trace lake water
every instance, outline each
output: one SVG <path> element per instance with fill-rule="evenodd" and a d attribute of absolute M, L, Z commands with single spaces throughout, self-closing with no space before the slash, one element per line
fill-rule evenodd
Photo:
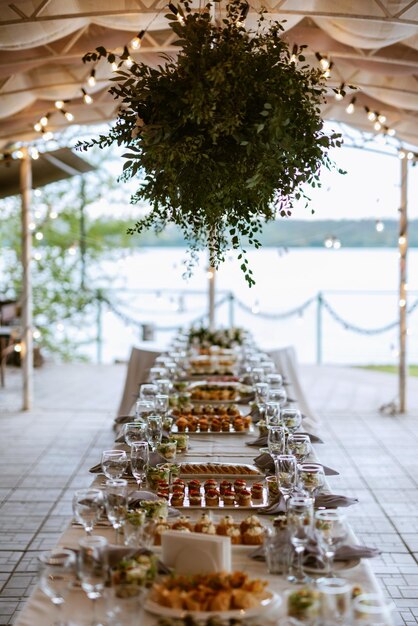
<path fill-rule="evenodd" d="M 318 317 L 317 302 L 312 303 L 303 313 L 276 320 L 274 314 L 290 311 L 321 292 L 327 303 L 346 323 L 366 329 L 379 328 L 396 321 L 399 277 L 398 252 L 394 249 L 346 249 L 334 250 L 303 248 L 284 250 L 267 248 L 248 254 L 257 285 L 249 289 L 239 269 L 239 264 L 231 259 L 222 266 L 215 279 L 220 300 L 224 291 L 231 291 L 246 310 L 237 303 L 234 308 L 234 323 L 249 328 L 261 346 L 268 349 L 293 344 L 302 363 L 316 362 L 318 349 Z M 116 358 L 126 359 L 131 346 L 138 343 L 141 337 L 140 323 L 153 323 L 157 327 L 186 326 L 206 311 L 208 281 L 205 255 L 189 280 L 183 279 L 185 250 L 177 248 L 145 248 L 116 262 L 107 261 L 101 268 L 112 281 L 112 301 L 115 309 L 124 316 L 124 320 L 105 308 L 103 315 L 103 362 L 110 362 Z M 397 329 L 373 336 L 351 331 L 333 319 L 328 310 L 322 309 L 321 345 L 323 363 L 395 363 L 398 346 Z M 414 249 L 409 252 L 409 306 L 418 298 L 418 250 Z M 411 362 L 418 361 L 417 331 L 418 307 L 409 319 L 409 357 Z M 230 311 L 227 302 L 217 310 L 217 325 L 228 326 Z M 166 345 L 174 332 L 156 330 L 157 344 Z M 95 347 L 91 346 L 85 350 L 91 358 L 95 359 Z M 149 290 L 146 294 L 135 290 Z"/>

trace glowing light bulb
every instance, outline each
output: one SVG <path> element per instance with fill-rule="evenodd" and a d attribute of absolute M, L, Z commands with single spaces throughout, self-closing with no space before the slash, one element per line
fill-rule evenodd
<path fill-rule="evenodd" d="M 43 136 L 44 141 L 48 141 L 53 139 L 54 137 L 54 135 L 52 131 L 48 131 L 44 132 L 42 136 Z"/>
<path fill-rule="evenodd" d="M 125 63 L 126 67 L 131 68 L 134 62 L 132 58 L 129 55 L 125 61 Z"/>
<path fill-rule="evenodd" d="M 42 128 L 42 126 L 40 122 L 38 122 L 34 124 L 34 130 L 38 132 L 41 132 Z"/>
<path fill-rule="evenodd" d="M 39 151 L 35 148 L 33 146 L 30 150 L 30 155 L 33 160 L 37 160 L 39 157 Z"/>
<path fill-rule="evenodd" d="M 89 86 L 94 87 L 96 84 L 96 79 L 95 74 L 96 76 L 96 70 L 94 69 L 92 69 L 91 73 L 87 81 Z"/>
<path fill-rule="evenodd" d="M 406 153 L 405 152 L 401 150 L 400 152 L 399 150 L 399 159 L 403 160 L 406 156 Z"/>
<path fill-rule="evenodd" d="M 377 120 L 374 124 L 374 128 L 376 131 L 380 131 L 382 127 L 380 122 L 378 121 Z"/>
<path fill-rule="evenodd" d="M 381 114 L 379 114 L 377 120 L 378 118 L 378 121 L 382 124 L 384 124 L 385 123 L 387 118 L 386 117 L 385 115 Z"/>
<path fill-rule="evenodd" d="M 56 101 L 55 102 L 55 107 L 59 110 L 60 110 L 64 107 L 64 103 L 65 104 L 63 100 L 58 100 Z"/>
<path fill-rule="evenodd" d="M 329 69 L 330 67 L 330 63 L 327 57 L 322 57 L 319 62 L 320 64 L 321 69 L 325 71 Z"/>
<path fill-rule="evenodd" d="M 40 118 L 40 122 L 41 126 L 45 127 L 46 125 L 47 127 L 48 121 L 48 116 L 44 116 Z"/>
<path fill-rule="evenodd" d="M 383 232 L 384 228 L 384 223 L 380 220 L 376 220 L 376 224 L 375 227 L 377 232 Z"/>
<path fill-rule="evenodd" d="M 87 93 L 84 88 L 81 89 L 83 96 L 83 101 L 87 104 L 89 105 L 90 104 L 94 101 L 93 100 L 92 96 Z"/>
<path fill-rule="evenodd" d="M 392 137 L 396 135 L 396 130 L 392 128 L 389 128 L 387 132 L 388 135 Z"/>
<path fill-rule="evenodd" d="M 66 121 L 73 121 L 74 119 L 74 115 L 70 112 L 66 111 L 64 114 L 66 119 L 68 120 Z"/>
<path fill-rule="evenodd" d="M 324 246 L 328 249 L 332 248 L 333 246 L 333 238 L 331 237 L 326 237 L 324 241 Z"/>
<path fill-rule="evenodd" d="M 22 350 L 22 345 L 20 343 L 16 343 L 18 344 L 15 344 L 14 349 L 15 352 L 20 353 Z"/>
<path fill-rule="evenodd" d="M 340 240 L 338 239 L 334 239 L 333 246 L 333 248 L 337 250 L 341 248 L 341 244 L 342 245 Z"/>
<path fill-rule="evenodd" d="M 111 65 L 111 67 L 112 71 L 116 71 L 118 68 L 118 64 L 114 61 Z"/>
<path fill-rule="evenodd" d="M 406 300 L 402 298 L 399 301 L 399 307 L 404 308 L 406 305 Z"/>
<path fill-rule="evenodd" d="M 376 113 L 372 111 L 369 111 L 367 115 L 367 116 L 370 122 L 371 121 L 375 121 L 376 119 Z"/>
<path fill-rule="evenodd" d="M 353 114 L 355 110 L 355 106 L 353 102 L 350 102 L 346 108 L 346 112 L 351 115 L 352 114 Z"/>
<path fill-rule="evenodd" d="M 34 257 L 34 258 L 36 261 L 40 261 L 42 258 L 42 254 L 39 252 L 35 252 Z"/>
<path fill-rule="evenodd" d="M 414 158 L 414 154 L 412 152 L 408 152 L 407 154 L 407 158 L 408 160 L 412 160 Z"/>
<path fill-rule="evenodd" d="M 406 236 L 402 235 L 398 238 L 398 244 L 401 246 L 405 245 L 406 241 Z"/>
<path fill-rule="evenodd" d="M 337 92 L 335 95 L 335 100 L 339 101 L 343 100 L 344 97 L 342 93 L 341 92 Z"/>
<path fill-rule="evenodd" d="M 35 235 L 35 239 L 39 241 L 43 240 L 44 236 L 42 232 L 36 232 Z"/>
<path fill-rule="evenodd" d="M 39 330 L 35 329 L 32 334 L 32 335 L 35 340 L 40 338 L 41 336 L 41 334 Z"/>
<path fill-rule="evenodd" d="M 49 214 L 50 219 L 56 219 L 58 217 L 58 213 L 55 211 L 51 211 Z"/>
<path fill-rule="evenodd" d="M 30 222 L 28 226 L 28 228 L 30 231 L 34 231 L 36 228 L 36 224 L 34 222 Z"/>

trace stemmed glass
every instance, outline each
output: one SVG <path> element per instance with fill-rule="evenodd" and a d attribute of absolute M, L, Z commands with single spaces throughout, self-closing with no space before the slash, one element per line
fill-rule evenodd
<path fill-rule="evenodd" d="M 137 481 L 139 490 L 143 481 L 145 481 L 148 469 L 149 461 L 149 451 L 147 442 L 137 442 L 132 445 L 131 450 L 131 468 L 132 474 Z"/>
<path fill-rule="evenodd" d="M 271 390 L 275 389 L 279 389 L 283 387 L 283 379 L 282 375 L 276 373 L 272 373 L 267 376 L 266 381 L 269 386 L 270 391 Z"/>
<path fill-rule="evenodd" d="M 318 542 L 326 558 L 326 577 L 333 577 L 332 571 L 334 558 L 337 548 L 341 546 L 347 537 L 347 529 L 345 523 L 345 516 L 336 510 L 330 509 L 319 510 L 315 514 L 315 531 Z"/>
<path fill-rule="evenodd" d="M 149 373 L 149 380 L 154 384 L 156 380 L 160 379 L 167 375 L 167 370 L 164 366 L 158 367 L 154 367 L 150 368 Z"/>
<path fill-rule="evenodd" d="M 154 383 L 157 387 L 157 393 L 160 394 L 169 395 L 173 387 L 172 382 L 168 379 L 164 378 L 160 378 L 156 380 L 155 379 Z"/>
<path fill-rule="evenodd" d="M 76 491 L 73 497 L 72 504 L 74 517 L 78 523 L 82 524 L 88 536 L 91 535 L 94 526 L 98 521 L 103 510 L 103 494 L 100 489 L 92 488 L 82 489 Z"/>
<path fill-rule="evenodd" d="M 280 404 L 275 402 L 266 402 L 265 407 L 265 419 L 267 428 L 274 426 L 281 426 L 281 421 Z"/>
<path fill-rule="evenodd" d="M 251 370 L 251 376 L 253 384 L 255 385 L 259 383 L 264 382 L 264 371 L 262 368 L 258 367 L 253 367 Z"/>
<path fill-rule="evenodd" d="M 138 421 L 133 422 L 129 422 L 124 425 L 123 430 L 124 438 L 126 443 L 130 448 L 134 442 L 146 441 L 146 424 Z"/>
<path fill-rule="evenodd" d="M 61 548 L 56 548 L 49 551 L 44 552 L 38 557 L 40 562 L 39 583 L 41 589 L 54 605 L 57 609 L 57 619 L 53 626 L 67 626 L 67 623 L 61 619 L 61 610 L 71 586 L 75 579 L 75 571 L 76 557 L 74 552 L 70 550 Z"/>
<path fill-rule="evenodd" d="M 289 435 L 287 442 L 289 453 L 293 454 L 297 459 L 298 462 L 304 462 L 311 452 L 312 451 L 312 447 L 309 435 L 300 433 L 294 433 Z"/>
<path fill-rule="evenodd" d="M 269 393 L 269 401 L 276 402 L 280 403 L 281 408 L 282 406 L 283 408 L 287 401 L 287 393 L 284 387 L 279 387 L 281 388 L 270 388 Z"/>
<path fill-rule="evenodd" d="M 275 469 L 276 475 L 278 470 L 277 465 L 277 461 L 278 457 L 284 453 L 285 447 L 285 433 L 283 428 L 279 426 L 271 426 L 268 431 L 267 441 L 269 453 L 273 459 L 275 465 Z"/>
<path fill-rule="evenodd" d="M 296 458 L 292 455 L 280 454 L 275 462 L 276 474 L 278 482 L 279 490 L 286 501 L 295 489 L 297 478 L 297 463 Z"/>
<path fill-rule="evenodd" d="M 140 399 L 136 401 L 135 410 L 135 419 L 140 422 L 145 423 L 148 416 L 153 413 L 154 409 L 154 399 L 150 400 Z"/>
<path fill-rule="evenodd" d="M 141 384 L 139 390 L 139 399 L 143 400 L 147 400 L 153 403 L 158 392 L 158 388 L 155 384 L 149 383 L 145 384 Z"/>
<path fill-rule="evenodd" d="M 298 475 L 300 487 L 312 497 L 316 495 L 325 484 L 325 477 L 322 465 L 314 463 L 303 463 L 299 465 L 299 473 Z"/>
<path fill-rule="evenodd" d="M 123 525 L 125 519 L 127 507 L 128 483 L 125 479 L 112 479 L 105 482 L 105 505 L 107 516 L 112 525 L 115 530 L 115 543 L 118 544 L 119 530 Z"/>
<path fill-rule="evenodd" d="M 288 581 L 296 584 L 308 582 L 310 580 L 303 571 L 303 555 L 311 533 L 313 518 L 313 501 L 310 497 L 304 496 L 293 496 L 288 500 L 287 511 L 287 525 L 289 530 L 291 543 L 293 546 L 297 555 L 297 568 L 295 574 L 288 577 Z"/>
<path fill-rule="evenodd" d="M 268 393 L 269 389 L 267 383 L 263 382 L 258 382 L 254 385 L 255 395 L 255 400 L 256 404 L 259 414 L 260 418 L 263 418 L 264 413 L 265 409 L 265 405 L 268 399 Z"/>
<path fill-rule="evenodd" d="M 165 394 L 157 394 L 155 397 L 155 412 L 159 415 L 164 419 L 168 411 L 169 405 L 169 396 Z"/>
<path fill-rule="evenodd" d="M 78 574 L 82 588 L 92 602 L 93 614 L 91 626 L 103 626 L 97 621 L 96 612 L 96 605 L 97 601 L 102 595 L 108 576 L 108 544 L 106 538 L 99 536 L 90 536 L 79 541 L 78 566 Z"/>
<path fill-rule="evenodd" d="M 107 450 L 102 452 L 102 459 L 101 463 L 103 472 L 108 479 L 116 479 L 121 477 L 124 473 L 127 468 L 128 464 L 128 458 L 126 452 L 122 450 Z"/>
<path fill-rule="evenodd" d="M 297 409 L 293 408 L 282 408 L 282 419 L 285 427 L 289 433 L 294 433 L 300 426 L 302 422 L 302 416 L 301 412 Z"/>
<path fill-rule="evenodd" d="M 162 420 L 161 416 L 157 415 L 150 415 L 147 419 L 146 437 L 153 453 L 161 442 L 162 438 Z"/>

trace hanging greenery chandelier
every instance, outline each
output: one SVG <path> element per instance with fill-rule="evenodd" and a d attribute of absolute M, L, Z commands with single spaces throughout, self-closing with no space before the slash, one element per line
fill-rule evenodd
<path fill-rule="evenodd" d="M 178 5 L 169 4 L 171 12 L 166 16 L 172 30 L 178 37 L 179 52 L 175 60 L 162 54 L 163 63 L 156 68 L 132 60 L 127 49 L 119 56 L 100 47 L 85 56 L 83 60 L 96 62 L 104 57 L 117 68 L 109 91 L 121 104 L 117 121 L 108 133 L 81 145 L 82 150 L 98 144 L 102 149 L 114 144 L 127 147 L 122 179 L 138 178 L 138 188 L 132 199 L 133 204 L 143 200 L 151 207 L 150 212 L 128 231 L 133 234 L 149 229 L 160 232 L 171 222 L 179 227 L 188 243 L 192 262 L 198 250 L 209 249 L 210 263 L 215 269 L 224 261 L 226 251 L 231 248 L 239 251 L 240 266 L 250 287 L 255 283 L 246 255 L 247 246 L 260 247 L 259 237 L 263 224 L 280 216 L 289 217 L 294 200 L 305 196 L 302 185 L 318 185 L 321 166 L 330 167 L 329 148 L 342 145 L 339 134 L 325 135 L 320 111 L 326 89 L 322 72 L 307 65 L 303 54 L 304 46 L 291 48 L 282 38 L 283 28 L 279 22 L 269 23 L 261 12 L 255 30 L 247 30 L 244 25 L 248 4 L 239 0 L 232 0 L 218 21 L 211 19 L 215 4 L 209 2 L 202 11 L 194 10 L 188 0 L 180 0 Z"/>

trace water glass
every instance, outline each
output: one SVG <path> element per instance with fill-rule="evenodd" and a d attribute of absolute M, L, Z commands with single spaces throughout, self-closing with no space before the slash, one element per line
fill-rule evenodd
<path fill-rule="evenodd" d="M 137 442 L 132 445 L 130 458 L 131 460 L 131 468 L 132 474 L 136 480 L 138 484 L 139 489 L 141 488 L 141 484 L 145 481 L 147 474 L 149 463 L 149 451 L 147 442 Z"/>
<path fill-rule="evenodd" d="M 282 422 L 281 421 L 280 404 L 276 402 L 269 402 L 271 401 L 265 403 L 265 420 L 268 428 L 275 426 L 280 426 Z"/>
<path fill-rule="evenodd" d="M 103 494 L 100 489 L 92 488 L 82 489 L 76 491 L 73 497 L 72 504 L 74 517 L 77 522 L 83 525 L 87 535 L 90 535 L 95 525 L 99 519 L 103 510 Z"/>
<path fill-rule="evenodd" d="M 297 556 L 297 565 L 296 572 L 288 577 L 288 582 L 299 584 L 309 582 L 310 579 L 306 576 L 303 570 L 303 555 L 307 544 L 311 536 L 313 517 L 313 501 L 310 497 L 302 496 L 292 496 L 289 500 L 287 506 L 287 525 L 290 535 L 290 540 Z"/>
<path fill-rule="evenodd" d="M 169 396 L 165 394 L 157 394 L 155 397 L 154 408 L 155 406 L 155 412 L 159 415 L 164 418 L 169 408 Z"/>
<path fill-rule="evenodd" d="M 264 371 L 262 368 L 258 367 L 253 367 L 251 370 L 251 377 L 253 385 L 264 382 Z"/>
<path fill-rule="evenodd" d="M 286 429 L 289 433 L 294 433 L 300 426 L 302 422 L 302 416 L 301 412 L 297 409 L 293 408 L 282 408 L 282 420 L 284 425 Z"/>
<path fill-rule="evenodd" d="M 159 367 L 154 367 L 150 368 L 148 377 L 151 382 L 151 383 L 155 383 L 156 380 L 164 378 L 167 374 L 168 372 L 166 368 L 167 367 L 161 367 L 157 366 Z"/>
<path fill-rule="evenodd" d="M 161 443 L 162 437 L 162 420 L 161 416 L 157 415 L 152 415 L 147 418 L 146 437 L 152 451 L 155 451 L 157 446 Z"/>
<path fill-rule="evenodd" d="M 325 483 L 325 477 L 322 465 L 314 463 L 301 463 L 299 467 L 298 479 L 300 488 L 306 492 L 313 498 L 321 489 Z"/>
<path fill-rule="evenodd" d="M 125 479 L 116 479 L 114 480 L 107 480 L 105 484 L 105 507 L 108 518 L 115 530 L 115 543 L 118 544 L 119 529 L 123 527 L 127 509 L 128 483 Z"/>
<path fill-rule="evenodd" d="M 282 454 L 275 459 L 276 474 L 280 491 L 284 497 L 289 497 L 295 488 L 297 480 L 297 463 L 296 458 L 292 455 Z"/>
<path fill-rule="evenodd" d="M 152 414 L 154 410 L 154 399 L 150 400 L 139 399 L 136 403 L 135 408 L 135 419 L 143 423 L 145 423 L 148 416 Z"/>
<path fill-rule="evenodd" d="M 317 581 L 318 586 L 321 596 L 321 625 L 326 626 L 344 626 L 348 624 L 352 624 L 351 600 L 352 596 L 352 586 L 347 580 L 340 578 L 324 578 Z"/>
<path fill-rule="evenodd" d="M 57 614 L 58 620 L 54 622 L 54 626 L 66 626 L 66 622 L 62 621 L 61 616 L 62 607 L 72 585 L 75 580 L 75 570 L 76 558 L 75 553 L 71 550 L 60 548 L 54 548 L 54 549 L 44 552 L 38 557 L 40 566 L 39 571 L 39 585 L 41 589 L 57 609 Z"/>
<path fill-rule="evenodd" d="M 309 455 L 312 451 L 312 447 L 309 435 L 298 433 L 294 433 L 289 435 L 287 442 L 288 451 L 296 457 L 298 462 L 304 462 Z"/>
<path fill-rule="evenodd" d="M 393 623 L 391 613 L 394 607 L 393 603 L 387 603 L 381 595 L 374 593 L 364 593 L 356 597 L 353 602 L 353 622 L 354 626 L 392 626 Z"/>
<path fill-rule="evenodd" d="M 315 513 L 315 531 L 318 543 L 324 554 L 326 559 L 326 577 L 333 577 L 332 568 L 336 550 L 343 544 L 347 537 L 347 529 L 345 523 L 345 516 L 337 510 L 331 509 L 320 510 Z"/>
<path fill-rule="evenodd" d="M 268 449 L 269 453 L 273 458 L 276 463 L 277 456 L 284 454 L 285 450 L 285 433 L 284 429 L 280 426 L 271 426 L 268 431 L 267 442 Z"/>
<path fill-rule="evenodd" d="M 92 602 L 93 617 L 91 626 L 100 626 L 97 621 L 96 612 L 96 608 L 97 600 L 102 597 L 103 593 L 108 577 L 108 544 L 106 538 L 99 536 L 90 536 L 79 541 L 78 564 L 78 576 L 81 582 L 81 585 L 87 596 Z"/>
<path fill-rule="evenodd" d="M 134 442 L 146 441 L 146 424 L 142 422 L 137 421 L 133 422 L 129 422 L 124 425 L 123 430 L 124 438 L 126 443 L 130 448 Z"/>
<path fill-rule="evenodd" d="M 141 384 L 139 388 L 139 399 L 143 400 L 147 400 L 153 403 L 153 407 L 154 405 L 155 396 L 156 396 L 158 392 L 158 387 L 154 384 L 151 383 L 147 384 Z"/>
<path fill-rule="evenodd" d="M 101 464 L 103 472 L 108 479 L 116 479 L 121 477 L 124 473 L 127 468 L 128 464 L 128 458 L 126 452 L 122 450 L 107 450 L 103 451 Z"/>
<path fill-rule="evenodd" d="M 289 559 L 290 555 L 288 546 L 282 542 L 281 538 L 280 538 L 275 535 L 269 535 L 264 542 L 264 550 L 268 573 L 273 575 L 282 574 L 283 572 L 287 572 L 289 564 Z"/>
<path fill-rule="evenodd" d="M 255 395 L 255 400 L 257 404 L 264 404 L 267 402 L 268 398 L 269 388 L 267 383 L 261 382 L 259 382 L 254 385 Z"/>
<path fill-rule="evenodd" d="M 266 380 L 267 384 L 268 384 L 270 391 L 274 389 L 279 389 L 283 387 L 283 379 L 282 375 L 276 373 L 272 373 L 267 375 Z"/>
<path fill-rule="evenodd" d="M 154 381 L 154 383 L 157 387 L 157 393 L 160 394 L 167 395 L 169 396 L 171 391 L 173 387 L 172 383 L 169 379 L 165 378 L 159 378 Z"/>
<path fill-rule="evenodd" d="M 268 499 L 269 503 L 271 503 L 277 500 L 280 494 L 278 483 L 276 475 L 272 476 L 267 476 L 265 480 L 266 480 Z"/>
<path fill-rule="evenodd" d="M 274 374 L 275 370 L 275 365 L 274 361 L 270 360 L 262 360 L 260 363 L 259 367 L 263 369 L 266 381 L 268 376 Z"/>
<path fill-rule="evenodd" d="M 280 387 L 282 388 L 274 388 L 269 390 L 269 401 L 279 403 L 282 408 L 286 403 L 287 401 L 287 393 L 284 387 Z"/>

